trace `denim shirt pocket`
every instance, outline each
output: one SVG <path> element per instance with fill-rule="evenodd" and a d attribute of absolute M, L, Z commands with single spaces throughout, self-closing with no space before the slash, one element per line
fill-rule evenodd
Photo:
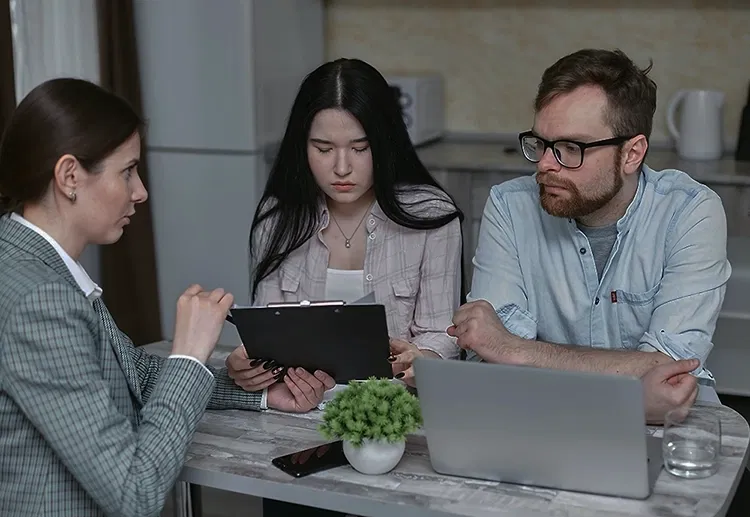
<path fill-rule="evenodd" d="M 658 284 L 644 292 L 634 293 L 616 289 L 616 309 L 622 347 L 629 349 L 634 349 L 638 348 L 642 336 L 648 331 L 654 308 L 655 298 L 662 284 Z"/>

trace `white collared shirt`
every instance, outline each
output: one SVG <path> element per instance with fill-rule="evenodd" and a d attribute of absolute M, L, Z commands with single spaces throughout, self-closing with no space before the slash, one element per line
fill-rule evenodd
<path fill-rule="evenodd" d="M 102 290 L 89 276 L 81 264 L 73 259 L 59 244 L 56 240 L 43 230 L 27 220 L 22 216 L 16 213 L 12 213 L 9 217 L 13 220 L 35 232 L 46 240 L 55 250 L 61 258 L 76 282 L 87 298 L 92 303 L 102 295 Z M 205 370 L 211 374 L 210 370 L 200 361 L 196 357 L 174 354 L 168 358 L 186 358 L 197 362 L 203 366 Z"/>

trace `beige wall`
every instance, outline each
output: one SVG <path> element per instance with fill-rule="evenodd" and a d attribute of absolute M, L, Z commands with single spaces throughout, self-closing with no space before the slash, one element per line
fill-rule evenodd
<path fill-rule="evenodd" d="M 658 103 L 654 129 L 654 140 L 662 140 L 666 134 L 665 109 L 671 95 L 679 88 L 706 88 L 723 90 L 727 96 L 724 113 L 726 139 L 730 146 L 736 139 L 740 114 L 746 100 L 750 73 L 750 0 L 664 0 L 623 2 L 624 8 L 598 7 L 599 3 L 618 4 L 614 1 L 576 0 L 566 2 L 551 0 L 327 0 L 327 57 L 360 57 L 384 72 L 429 70 L 441 72 L 445 78 L 447 130 L 464 132 L 515 133 L 530 126 L 532 119 L 531 103 L 542 71 L 561 56 L 584 47 L 620 48 L 645 67 L 650 57 L 654 60 L 653 79 L 658 83 Z M 565 2 L 570 7 L 557 7 Z"/>

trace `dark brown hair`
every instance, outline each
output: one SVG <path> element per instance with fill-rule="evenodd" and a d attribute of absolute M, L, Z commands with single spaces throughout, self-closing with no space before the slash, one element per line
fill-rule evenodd
<path fill-rule="evenodd" d="M 0 214 L 19 210 L 27 203 L 37 202 L 45 195 L 54 175 L 54 167 L 61 156 L 68 154 L 75 156 L 84 168 L 91 173 L 97 173 L 100 163 L 136 132 L 142 130 L 143 120 L 125 100 L 90 82 L 81 79 L 60 78 L 47 81 L 34 88 L 22 101 L 15 110 L 3 134 L 0 146 Z"/>
<path fill-rule="evenodd" d="M 559 95 L 571 92 L 581 86 L 593 85 L 602 88 L 608 98 L 608 108 L 605 114 L 605 121 L 612 129 L 615 137 L 644 135 L 648 141 L 650 137 L 656 105 L 656 83 L 647 76 L 654 64 L 650 61 L 646 69 L 639 69 L 631 59 L 620 50 L 583 49 L 562 58 L 545 70 L 539 85 L 534 107 L 537 113 Z"/>

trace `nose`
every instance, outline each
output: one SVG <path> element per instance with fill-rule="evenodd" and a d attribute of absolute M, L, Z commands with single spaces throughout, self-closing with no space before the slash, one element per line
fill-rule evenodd
<path fill-rule="evenodd" d="M 337 152 L 334 170 L 336 175 L 341 177 L 346 176 L 351 173 L 351 163 L 348 155 L 347 150 L 343 149 Z"/>
<path fill-rule="evenodd" d="M 134 178 L 134 187 L 131 199 L 134 204 L 144 203 L 148 198 L 148 193 L 139 175 L 137 173 Z"/>
<path fill-rule="evenodd" d="M 557 160 L 554 155 L 554 150 L 551 148 L 546 148 L 540 160 L 537 164 L 538 171 L 543 172 L 559 172 L 561 166 Z"/>

